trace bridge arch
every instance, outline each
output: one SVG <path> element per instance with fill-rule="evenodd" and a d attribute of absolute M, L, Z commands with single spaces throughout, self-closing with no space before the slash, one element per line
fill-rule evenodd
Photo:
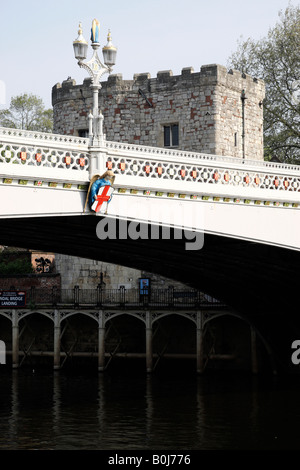
<path fill-rule="evenodd" d="M 131 311 L 122 310 L 115 312 L 102 312 L 105 319 L 102 324 L 103 328 L 99 328 L 99 363 L 98 370 L 103 371 L 110 367 L 118 366 L 118 364 L 122 363 L 122 369 L 129 365 L 129 359 L 134 361 L 138 368 L 141 361 L 143 365 L 145 360 L 146 338 L 145 330 L 147 332 L 145 321 L 145 313 L 138 311 Z"/>
<path fill-rule="evenodd" d="M 298 305 L 298 267 L 300 263 L 300 251 L 292 250 L 214 235 L 205 235 L 203 249 L 196 251 L 186 251 L 184 239 L 123 240 L 113 239 L 99 240 L 95 235 L 99 217 L 82 215 L 65 217 L 28 217 L 25 222 L 21 219 L 0 219 L 1 240 L 3 244 L 32 248 L 88 258 L 148 271 L 182 282 L 191 287 L 202 291 L 223 302 L 235 311 L 242 313 L 263 337 L 267 337 L 271 349 L 277 351 L 276 360 L 280 368 L 290 363 L 290 347 L 295 338 L 295 327 L 299 322 L 294 305 Z"/>
<path fill-rule="evenodd" d="M 12 321 L 12 313 L 11 311 L 5 312 L 7 311 L 0 310 L 0 316 L 3 317 L 7 318 L 8 320 Z"/>
<path fill-rule="evenodd" d="M 200 312 L 190 311 L 191 312 L 171 310 L 167 311 L 153 312 L 152 317 L 152 336 L 151 347 L 153 355 L 153 370 L 164 370 L 165 368 L 175 370 L 190 370 L 190 367 L 196 367 L 197 359 L 197 316 Z"/>
<path fill-rule="evenodd" d="M 98 322 L 98 313 L 94 311 L 92 312 L 87 311 L 78 309 L 80 310 L 75 310 L 69 311 L 66 313 L 63 311 L 61 311 L 57 310 L 57 311 L 59 315 L 59 323 L 61 324 L 63 321 L 76 315 L 81 315 L 86 316 L 97 322 Z"/>
<path fill-rule="evenodd" d="M 191 321 L 196 325 L 197 325 L 196 312 L 190 313 L 186 313 L 179 311 L 174 311 L 176 310 L 172 311 L 156 313 L 153 314 L 152 324 L 153 324 L 161 319 L 169 316 L 174 315 L 178 316 L 183 317 Z"/>
<path fill-rule="evenodd" d="M 34 310 L 26 310 L 19 313 L 18 318 L 18 322 L 19 322 L 27 317 L 32 316 L 30 315 L 38 314 L 48 318 L 49 319 L 53 322 L 54 320 L 54 316 L 53 311 L 50 311 L 50 312 L 38 309 Z"/>
<path fill-rule="evenodd" d="M 145 324 L 146 324 L 146 316 L 145 312 L 135 312 L 129 311 L 124 310 L 112 313 L 109 313 L 111 312 L 105 314 L 104 326 L 105 325 L 110 321 L 122 315 L 127 315 L 131 317 L 133 317 L 141 321 Z"/>
<path fill-rule="evenodd" d="M 0 345 L 0 364 L 6 364 L 7 362 L 7 355 L 9 351 L 9 354 L 12 348 L 12 320 L 10 316 L 6 314 L 7 315 L 1 315 L 0 318 L 0 330 L 1 334 L 0 339 L 2 343 Z"/>
<path fill-rule="evenodd" d="M 202 323 L 202 327 L 204 331 L 206 326 L 210 323 L 223 317 L 228 316 L 240 320 L 248 326 L 250 331 L 252 370 L 256 373 L 258 372 L 257 353 L 257 340 L 260 340 L 261 344 L 262 344 L 269 359 L 270 366 L 274 375 L 278 374 L 277 373 L 277 367 L 273 352 L 268 342 L 264 336 L 254 324 L 246 317 L 236 312 L 228 310 L 228 311 L 221 312 L 209 315 L 209 314 L 205 317 Z"/>
<path fill-rule="evenodd" d="M 13 343 L 17 340 L 18 351 L 15 350 L 17 344 L 13 344 L 13 357 L 18 355 L 19 362 L 18 363 L 19 366 L 25 365 L 34 367 L 39 366 L 47 366 L 51 364 L 52 360 L 52 354 L 54 342 L 53 333 L 53 319 L 49 312 L 38 310 L 34 310 L 24 311 L 18 315 L 17 321 L 13 316 L 12 330 L 13 328 Z M 14 338 L 17 334 L 19 339 Z"/>
<path fill-rule="evenodd" d="M 98 323 L 97 312 L 86 311 L 79 309 L 73 311 L 55 310 L 54 342 L 54 369 L 60 369 L 69 365 L 81 364 L 83 362 L 87 366 L 97 359 L 98 353 Z"/>

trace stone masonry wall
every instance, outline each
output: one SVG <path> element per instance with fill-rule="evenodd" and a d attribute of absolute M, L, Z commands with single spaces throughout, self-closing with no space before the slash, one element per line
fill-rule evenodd
<path fill-rule="evenodd" d="M 46 273 L 42 274 L 30 274 L 26 275 L 22 274 L 12 276 L 2 275 L 0 277 L 0 290 L 28 290 L 33 287 L 40 289 L 45 289 L 50 290 L 54 287 L 59 289 L 61 286 L 61 277 L 59 273 Z"/>
<path fill-rule="evenodd" d="M 61 274 L 62 289 L 71 289 L 76 285 L 83 289 L 95 289 L 101 282 L 105 283 L 105 287 L 109 289 L 118 289 L 121 285 L 128 289 L 131 288 L 137 287 L 138 279 L 141 275 L 140 271 L 100 261 L 76 257 L 60 254 L 55 254 L 55 261 L 56 271 Z"/>
<path fill-rule="evenodd" d="M 62 289 L 71 289 L 76 285 L 83 289 L 95 289 L 102 281 L 107 289 L 119 289 L 122 285 L 127 289 L 138 289 L 139 278 L 150 278 L 152 287 L 156 289 L 164 289 L 170 286 L 181 288 L 187 287 L 178 282 L 146 272 L 104 262 L 76 257 L 60 254 L 55 254 L 55 261 L 56 271 L 60 273 L 61 279 L 61 285 Z"/>
<path fill-rule="evenodd" d="M 149 73 L 135 74 L 133 80 L 123 80 L 121 74 L 111 75 L 102 84 L 102 88 L 99 93 L 99 105 L 104 117 L 104 130 L 107 140 L 134 143 L 144 145 L 164 147 L 163 130 L 165 125 L 179 124 L 179 149 L 221 155 L 243 157 L 243 131 L 242 92 L 245 91 L 245 110 L 244 117 L 245 139 L 245 159 L 263 159 L 263 102 L 265 90 L 263 82 L 236 71 L 227 72 L 226 68 L 220 65 L 206 65 L 201 67 L 201 71 L 196 73 L 190 68 L 183 69 L 181 75 L 173 76 L 171 71 L 159 71 L 156 78 L 151 78 Z M 79 86 L 72 78 L 55 85 L 52 90 L 52 100 L 54 115 L 54 133 L 79 135 L 80 130 L 88 130 L 88 115 L 92 109 L 92 96 L 90 88 L 90 79 L 88 78 Z"/>

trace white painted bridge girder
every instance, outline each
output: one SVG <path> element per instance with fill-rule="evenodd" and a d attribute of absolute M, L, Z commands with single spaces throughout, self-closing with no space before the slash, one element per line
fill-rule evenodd
<path fill-rule="evenodd" d="M 104 142 L 99 152 L 98 168 L 111 168 L 116 175 L 113 198 L 108 207 L 108 220 L 118 219 L 156 224 L 235 238 L 300 250 L 300 166 L 266 162 L 256 162 L 227 157 L 130 145 L 110 142 Z M 0 218 L 21 218 L 47 216 L 87 215 L 92 213 L 88 209 L 84 212 L 87 186 L 90 178 L 90 154 L 87 140 L 51 134 L 40 134 L 0 128 Z"/>

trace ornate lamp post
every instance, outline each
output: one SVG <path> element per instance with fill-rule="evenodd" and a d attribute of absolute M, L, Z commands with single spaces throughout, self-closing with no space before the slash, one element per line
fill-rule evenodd
<path fill-rule="evenodd" d="M 89 74 L 91 78 L 91 87 L 93 94 L 93 111 L 89 115 L 89 134 L 91 150 L 91 173 L 104 170 L 104 164 L 99 147 L 102 145 L 104 137 L 103 132 L 103 115 L 98 109 L 98 95 L 101 88 L 100 78 L 106 73 L 111 73 L 112 69 L 116 61 L 117 48 L 112 44 L 110 32 L 108 33 L 107 44 L 102 49 L 104 64 L 99 59 L 97 51 L 100 46 L 99 38 L 100 34 L 100 25 L 98 20 L 94 19 L 92 23 L 91 34 L 91 43 L 93 50 L 92 58 L 88 61 L 86 61 L 88 45 L 82 34 L 82 27 L 79 23 L 78 37 L 73 43 L 75 57 L 78 61 L 78 65 L 86 70 Z M 94 149 L 98 146 L 98 150 Z"/>

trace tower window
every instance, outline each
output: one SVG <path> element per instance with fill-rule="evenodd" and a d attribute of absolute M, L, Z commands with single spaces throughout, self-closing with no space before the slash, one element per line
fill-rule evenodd
<path fill-rule="evenodd" d="M 236 148 L 238 144 L 237 141 L 237 132 L 235 132 L 234 135 L 234 145 Z"/>
<path fill-rule="evenodd" d="M 78 136 L 84 138 L 88 137 L 89 133 L 89 130 L 87 129 L 79 129 L 78 132 Z"/>
<path fill-rule="evenodd" d="M 167 147 L 177 147 L 179 144 L 179 128 L 178 124 L 172 124 L 170 125 L 165 125 L 164 128 L 164 146 Z"/>

